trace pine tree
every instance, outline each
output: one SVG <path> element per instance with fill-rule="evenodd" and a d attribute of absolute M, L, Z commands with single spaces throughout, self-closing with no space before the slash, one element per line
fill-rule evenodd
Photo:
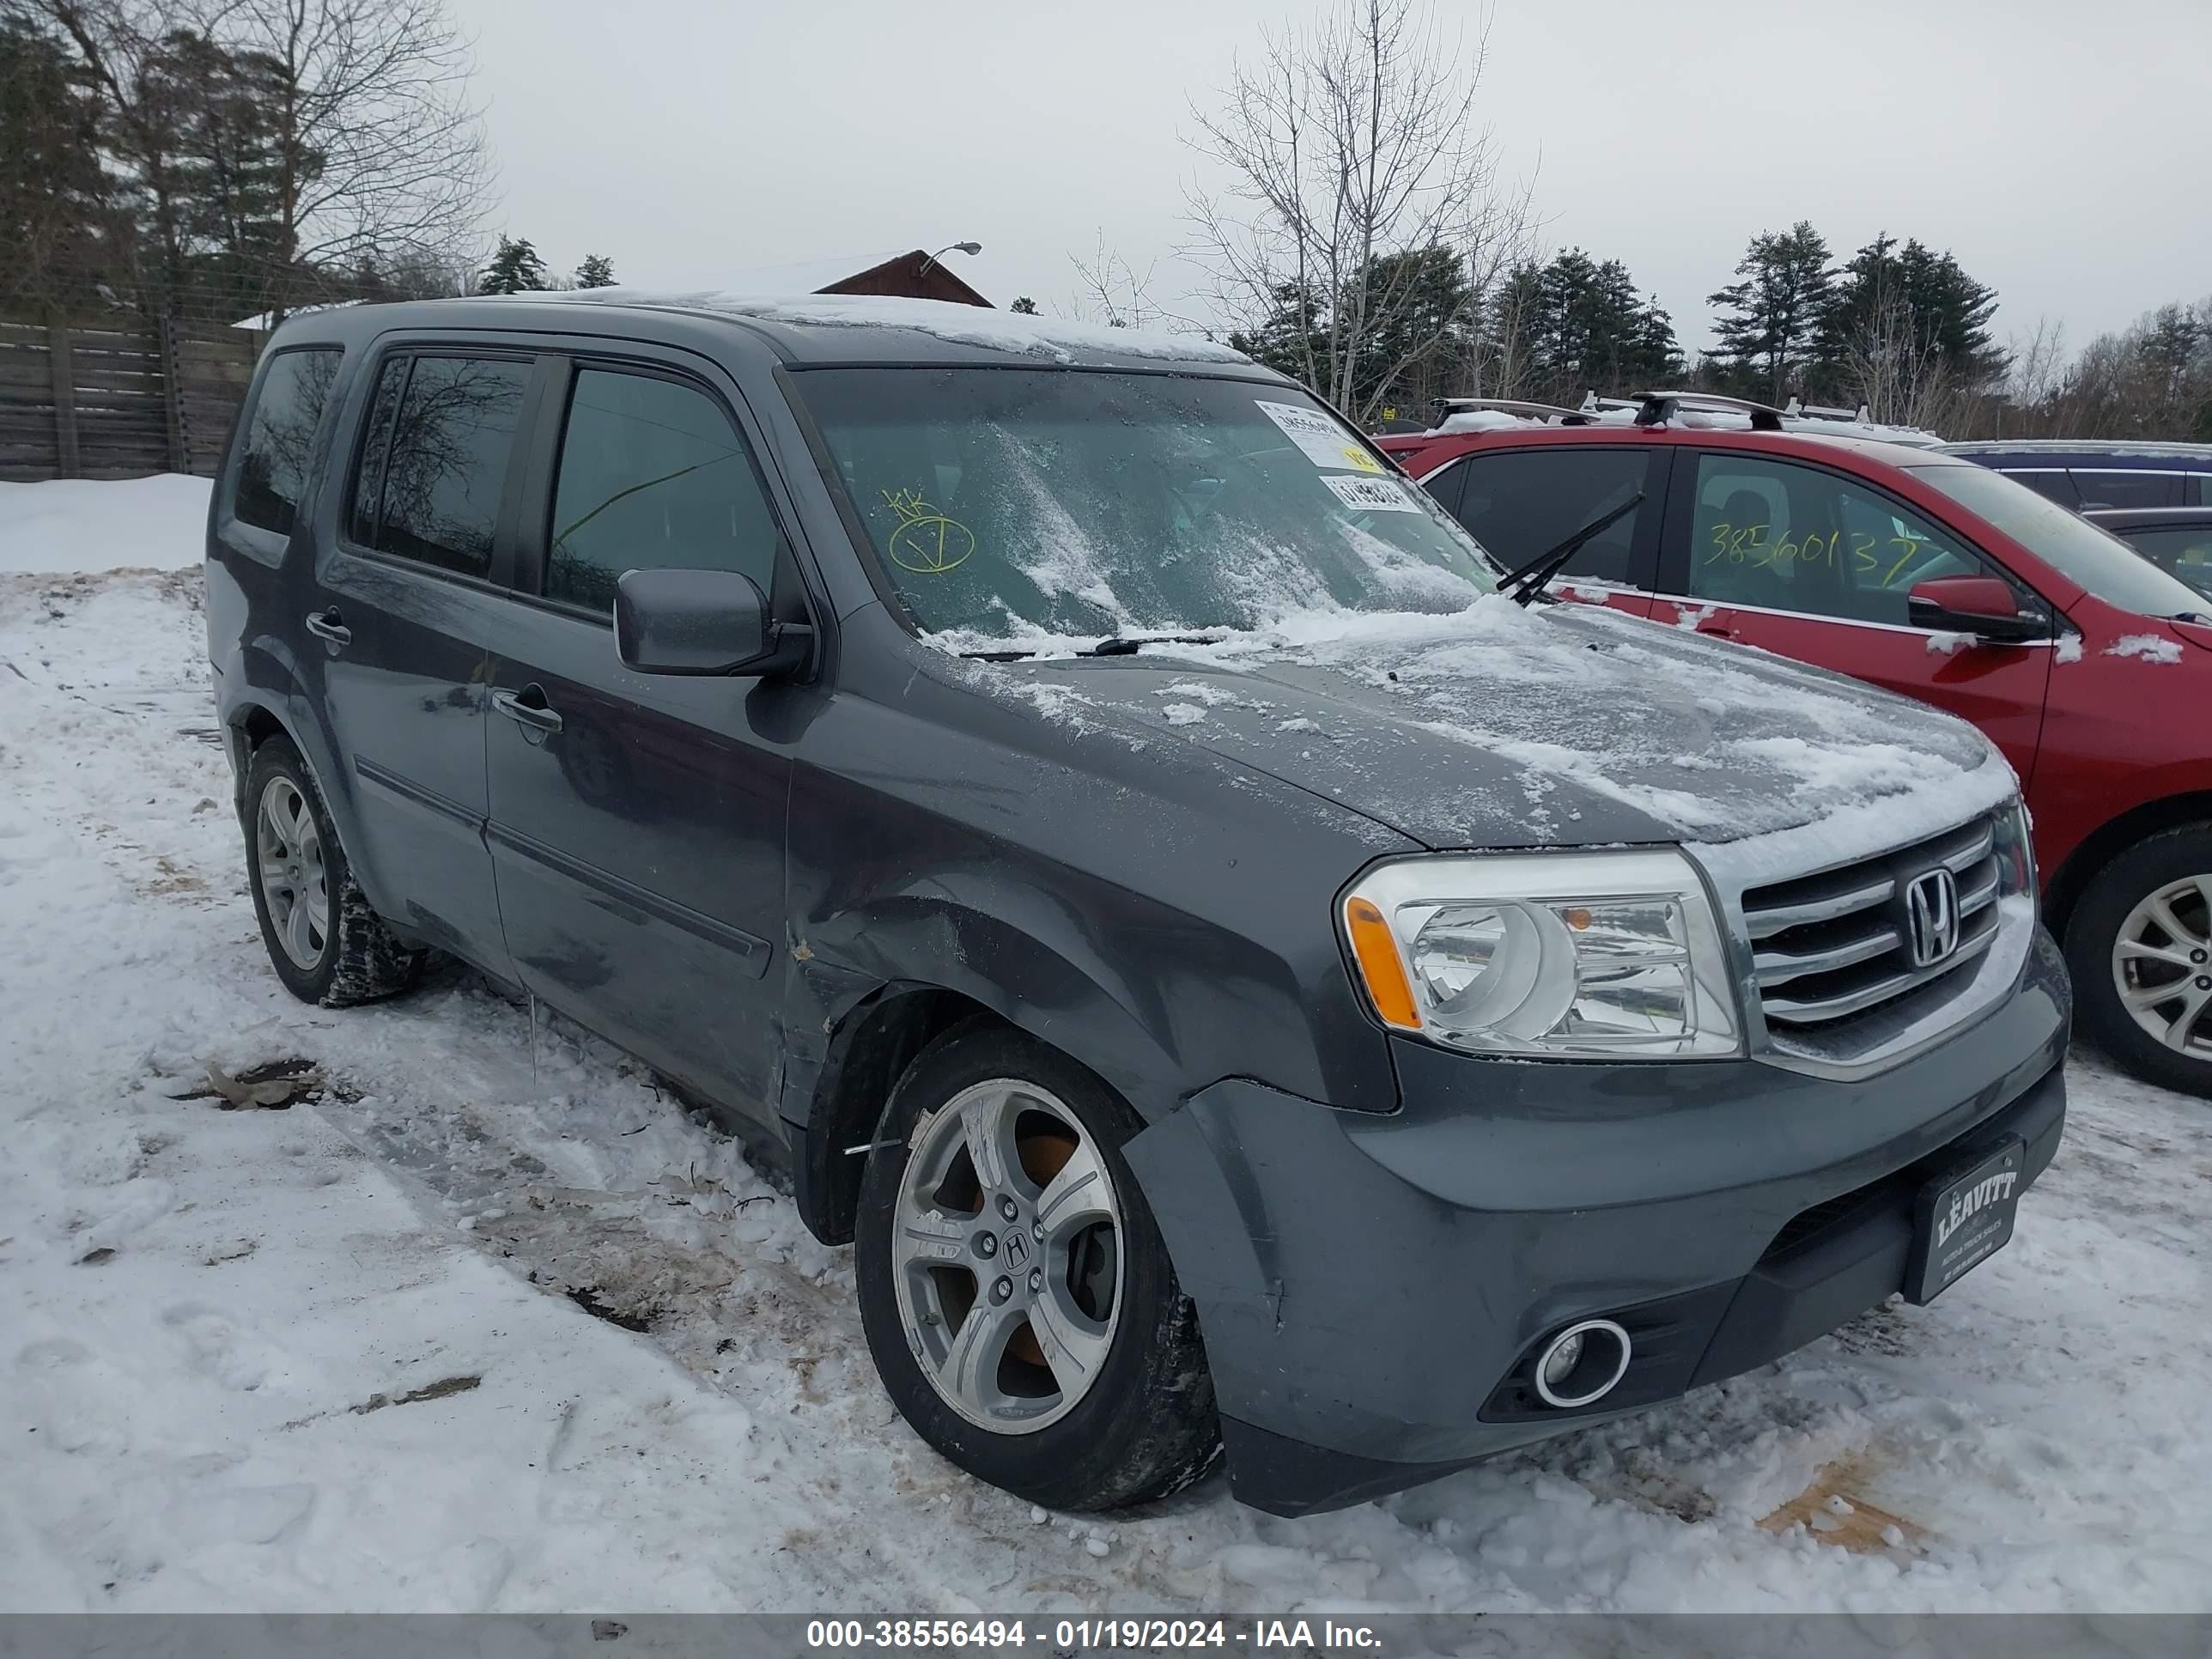
<path fill-rule="evenodd" d="M 1871 338 L 1902 332 L 1904 346 L 1961 386 L 1980 389 L 2004 373 L 2008 355 L 1992 343 L 1989 325 L 1997 304 L 1996 291 L 1969 276 L 1948 251 L 1938 254 L 1913 239 L 1901 245 L 1886 233 L 1860 249 L 1838 273 L 1835 301 L 1815 350 L 1824 394 L 1856 395 L 1838 376 L 1845 361 L 1866 356 Z"/>
<path fill-rule="evenodd" d="M 1500 304 L 1492 307 L 1491 335 L 1510 351 L 1515 328 L 1526 362 L 1516 389 L 1553 402 L 1574 403 L 1586 392 L 1615 392 L 1646 389 L 1680 373 L 1680 355 L 1668 314 L 1640 295 L 1626 263 L 1615 258 L 1599 263 L 1580 247 L 1571 247 L 1541 267 L 1524 264 L 1509 275 Z"/>
<path fill-rule="evenodd" d="M 617 284 L 611 260 L 601 255 L 587 254 L 576 269 L 574 278 L 574 287 L 580 290 L 611 287 Z"/>
<path fill-rule="evenodd" d="M 1345 306 L 1364 301 L 1376 319 L 1364 333 L 1352 381 L 1352 410 L 1375 409 L 1389 398 L 1412 407 L 1443 392 L 1473 349 L 1476 308 L 1464 261 L 1455 248 L 1432 246 L 1378 257 L 1370 262 L 1362 297 L 1346 296 Z"/>
<path fill-rule="evenodd" d="M 1016 298 L 1009 307 L 1010 312 L 1016 314 L 1030 315 L 1038 315 L 1038 308 L 1034 300 L 1026 295 Z"/>
<path fill-rule="evenodd" d="M 112 180 L 102 163 L 100 110 L 92 88 L 58 41 L 19 17 L 0 17 L 0 299 L 37 309 L 73 303 L 95 303 L 102 274 L 120 264 Z"/>
<path fill-rule="evenodd" d="M 1735 273 L 1742 279 L 1709 295 L 1709 301 L 1724 311 L 1716 325 L 1722 356 L 1773 403 L 1782 402 L 1794 375 L 1816 359 L 1816 348 L 1831 333 L 1835 291 L 1826 242 L 1807 221 L 1800 221 L 1785 234 L 1763 233 L 1753 238 Z"/>
<path fill-rule="evenodd" d="M 479 281 L 478 290 L 482 294 L 500 295 L 545 290 L 549 286 L 544 263 L 530 241 L 501 236 L 495 253 Z"/>

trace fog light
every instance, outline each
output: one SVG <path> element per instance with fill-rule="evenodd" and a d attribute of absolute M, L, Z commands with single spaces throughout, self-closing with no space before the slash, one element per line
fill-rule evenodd
<path fill-rule="evenodd" d="M 1540 1355 L 1535 1368 L 1535 1391 L 1547 1404 L 1559 1408 L 1577 1408 L 1595 1403 L 1617 1386 L 1628 1367 L 1632 1343 L 1623 1327 L 1607 1319 L 1582 1321 L 1553 1337 Z"/>
<path fill-rule="evenodd" d="M 1584 1337 L 1582 1332 L 1575 1331 L 1562 1338 L 1547 1351 L 1543 1359 L 1541 1374 L 1544 1381 L 1553 1391 L 1561 1388 L 1579 1361 L 1584 1347 Z"/>

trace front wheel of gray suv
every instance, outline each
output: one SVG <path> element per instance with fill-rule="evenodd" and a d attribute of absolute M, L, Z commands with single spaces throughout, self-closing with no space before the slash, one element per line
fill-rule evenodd
<path fill-rule="evenodd" d="M 2212 824 L 2195 824 L 2155 834 L 2123 853 L 2094 878 L 2075 908 L 2067 930 L 2068 958 L 2082 1023 L 2099 1043 L 2130 1070 L 2172 1089 L 2212 1097 Z"/>
<path fill-rule="evenodd" d="M 404 991 L 418 979 L 426 953 L 398 939 L 370 907 L 358 885 L 313 775 L 289 738 L 271 736 L 256 748 L 248 764 L 244 805 L 249 884 L 270 961 L 289 991 L 303 1001 L 334 1008 L 375 1000 Z"/>
<path fill-rule="evenodd" d="M 892 1091 L 864 1173 L 855 1235 L 857 1288 L 866 1340 L 892 1402 L 922 1437 L 959 1468 L 1033 1503 L 1063 1510 L 1103 1510 L 1164 1497 L 1199 1480 L 1220 1454 L 1218 1420 L 1194 1307 L 1179 1287 L 1164 1245 L 1119 1148 L 1143 1126 L 1128 1107 L 1091 1073 L 1064 1055 L 994 1021 L 980 1020 L 949 1031 L 919 1054 Z"/>

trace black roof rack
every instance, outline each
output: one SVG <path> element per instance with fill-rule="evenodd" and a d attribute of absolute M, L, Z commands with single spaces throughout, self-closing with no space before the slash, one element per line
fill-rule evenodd
<path fill-rule="evenodd" d="M 1770 405 L 1723 395 L 1689 392 L 1645 392 L 1635 395 L 1643 406 L 1634 422 L 1641 427 L 1669 423 L 1680 410 L 1735 413 L 1748 416 L 1753 431 L 1783 432 L 1783 412 Z"/>

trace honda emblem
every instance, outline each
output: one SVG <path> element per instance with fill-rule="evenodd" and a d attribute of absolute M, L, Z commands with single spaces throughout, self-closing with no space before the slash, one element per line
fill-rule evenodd
<path fill-rule="evenodd" d="M 1911 951 L 1915 968 L 1925 969 L 1944 962 L 1956 951 L 1959 944 L 1960 916 L 1956 880 L 1950 869 L 1939 867 L 1912 880 L 1906 891 Z"/>

